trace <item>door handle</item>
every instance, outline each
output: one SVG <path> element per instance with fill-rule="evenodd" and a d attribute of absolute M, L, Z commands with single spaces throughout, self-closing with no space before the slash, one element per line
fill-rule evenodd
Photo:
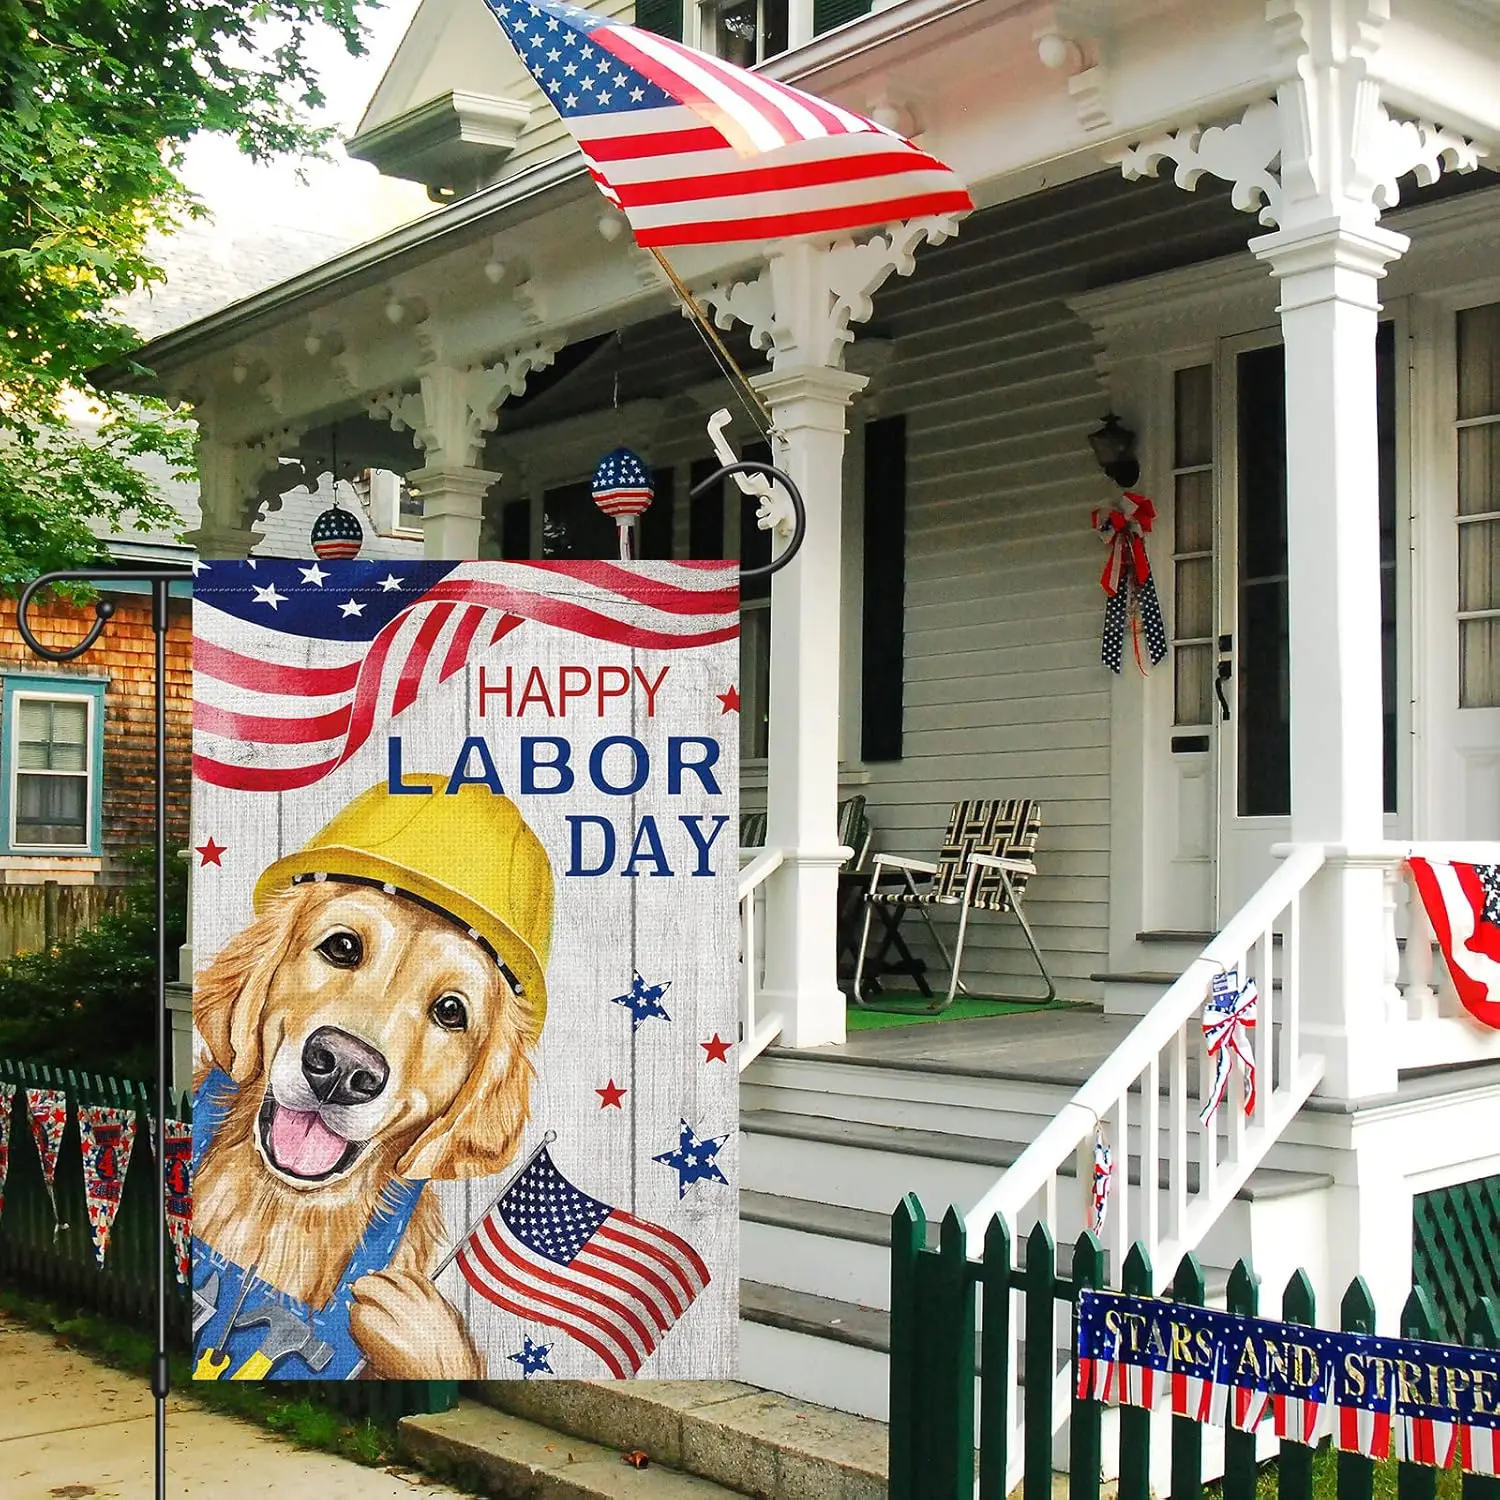
<path fill-rule="evenodd" d="M 1233 667 L 1232 662 L 1228 660 L 1222 660 L 1218 663 L 1218 667 L 1214 682 L 1214 690 L 1220 706 L 1222 721 L 1228 721 L 1231 716 L 1229 704 L 1225 693 L 1224 684 L 1232 677 Z"/>

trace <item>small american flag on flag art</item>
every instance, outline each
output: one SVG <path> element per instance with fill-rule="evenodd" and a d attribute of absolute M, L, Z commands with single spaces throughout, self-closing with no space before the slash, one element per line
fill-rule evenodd
<path fill-rule="evenodd" d="M 650 649 L 685 649 L 734 639 L 738 631 L 738 589 L 719 566 L 655 563 L 651 577 L 612 562 L 343 562 L 334 569 L 288 561 L 198 563 L 194 627 L 194 773 L 201 781 L 233 790 L 275 792 L 311 786 L 348 761 L 377 730 L 521 627 L 568 630 L 606 643 Z"/>
<path fill-rule="evenodd" d="M 556 0 L 488 0 L 491 11 L 577 141 L 598 187 L 627 216 L 639 244 L 646 247 L 761 241 L 801 235 L 846 232 L 915 218 L 968 213 L 973 203 L 959 176 L 895 132 L 848 110 L 641 29 Z"/>
<path fill-rule="evenodd" d="M 661 1340 L 709 1284 L 709 1270 L 697 1252 L 677 1234 L 584 1194 L 561 1174 L 544 1145 L 469 1235 L 455 1256 L 460 1273 L 473 1290 L 500 1310 L 558 1329 L 594 1352 L 615 1379 L 637 1373 Z"/>

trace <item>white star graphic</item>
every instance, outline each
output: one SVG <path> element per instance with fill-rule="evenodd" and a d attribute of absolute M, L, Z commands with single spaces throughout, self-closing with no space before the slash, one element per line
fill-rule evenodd
<path fill-rule="evenodd" d="M 563 71 L 564 75 L 568 77 L 574 76 L 577 71 L 577 64 L 570 62 L 564 66 Z"/>
<path fill-rule="evenodd" d="M 287 596 L 279 594 L 276 589 L 274 582 L 267 586 L 255 588 L 255 602 L 265 603 L 270 605 L 274 611 Z"/>
<path fill-rule="evenodd" d="M 190 564 L 194 578 L 204 571 L 208 570 L 209 565 L 200 559 L 195 557 Z"/>
<path fill-rule="evenodd" d="M 340 612 L 345 617 L 362 615 L 366 606 L 351 599 L 340 606 Z"/>
<path fill-rule="evenodd" d="M 606 90 L 601 90 L 598 96 L 597 102 L 601 105 L 607 105 L 612 95 Z"/>
<path fill-rule="evenodd" d="M 324 579 L 330 575 L 315 563 L 311 567 L 299 569 L 304 582 L 321 588 Z"/>
<path fill-rule="evenodd" d="M 551 92 L 555 94 L 563 85 L 556 79 L 550 79 L 546 81 L 546 88 Z"/>
<path fill-rule="evenodd" d="M 579 101 L 577 95 L 570 94 L 565 97 L 564 102 L 567 107 L 571 108 L 576 107 Z"/>
<path fill-rule="evenodd" d="M 247 558 L 245 561 L 248 567 L 253 570 L 257 568 L 257 560 L 253 558 Z"/>
<path fill-rule="evenodd" d="M 580 57 L 586 60 L 590 58 L 594 55 L 594 49 L 590 46 L 585 45 L 580 52 Z"/>
<path fill-rule="evenodd" d="M 560 23 L 557 17 L 553 16 L 548 18 L 547 27 L 548 31 L 556 31 L 560 28 Z"/>
<path fill-rule="evenodd" d="M 627 81 L 627 76 L 623 73 L 617 72 L 614 76 L 614 83 L 618 86 L 623 87 Z"/>
<path fill-rule="evenodd" d="M 384 579 L 380 581 L 380 585 L 383 591 L 392 591 L 399 590 L 401 586 L 401 581 L 393 572 Z"/>
<path fill-rule="evenodd" d="M 643 90 L 637 87 L 631 91 L 629 96 L 632 102 L 640 102 L 644 96 Z"/>
<path fill-rule="evenodd" d="M 553 47 L 546 53 L 547 61 L 555 63 L 560 60 L 561 56 L 559 48 Z"/>

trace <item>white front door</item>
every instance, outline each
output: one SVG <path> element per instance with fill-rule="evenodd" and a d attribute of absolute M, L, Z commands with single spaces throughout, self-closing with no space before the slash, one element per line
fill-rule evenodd
<path fill-rule="evenodd" d="M 1223 341 L 1219 353 L 1219 443 L 1227 461 L 1219 466 L 1218 580 L 1213 705 L 1218 815 L 1217 920 L 1222 926 L 1276 868 L 1271 846 L 1290 838 L 1290 785 L 1289 638 L 1287 606 L 1285 354 L 1279 341 L 1264 334 Z M 1397 609 L 1397 440 L 1394 324 L 1382 322 L 1377 339 L 1377 393 L 1380 452 L 1378 496 L 1369 521 L 1380 528 L 1382 638 L 1369 643 L 1383 658 L 1384 714 L 1382 744 L 1386 812 L 1395 812 L 1397 756 L 1396 631 Z"/>
<path fill-rule="evenodd" d="M 1150 688 L 1148 799 L 1157 811 L 1147 830 L 1146 923 L 1151 929 L 1189 932 L 1216 929 L 1231 917 L 1277 866 L 1270 849 L 1290 835 L 1289 638 L 1287 612 L 1285 370 L 1279 333 L 1273 329 L 1220 340 L 1213 360 L 1174 371 L 1171 388 L 1172 482 L 1158 547 L 1167 542 L 1171 554 L 1152 558 L 1162 584 L 1172 645 L 1170 681 Z M 1370 644 L 1383 655 L 1386 710 L 1383 747 L 1387 812 L 1394 812 L 1397 775 L 1397 412 L 1394 327 L 1383 322 L 1377 347 L 1381 447 L 1378 519 L 1381 535 L 1383 638 Z"/>

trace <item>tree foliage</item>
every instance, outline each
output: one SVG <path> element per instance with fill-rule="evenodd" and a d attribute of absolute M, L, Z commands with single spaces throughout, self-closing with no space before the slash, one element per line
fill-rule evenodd
<path fill-rule="evenodd" d="M 230 135 L 252 159 L 320 151 L 328 135 L 306 123 L 323 98 L 305 47 L 314 27 L 333 27 L 352 54 L 363 51 L 357 0 L 255 0 L 249 4 L 183 0 L 0 0 L 0 332 L 0 585 L 11 589 L 39 570 L 86 564 L 100 555 L 89 523 L 175 529 L 179 519 L 132 460 L 154 454 L 184 477 L 191 464 L 190 431 L 163 405 L 90 390 L 89 371 L 125 358 L 140 341 L 117 311 L 121 297 L 162 278 L 150 255 L 150 237 L 201 211 L 181 179 L 184 145 L 200 131 Z M 80 393 L 91 398 L 93 431 L 77 428 Z"/>

